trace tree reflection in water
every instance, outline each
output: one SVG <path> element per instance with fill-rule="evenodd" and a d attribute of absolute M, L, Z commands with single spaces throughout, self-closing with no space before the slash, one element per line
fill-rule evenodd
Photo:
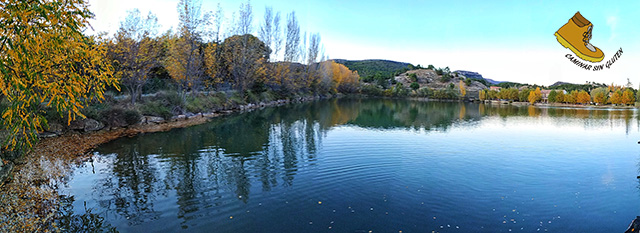
<path fill-rule="evenodd" d="M 279 186 L 287 187 L 296 185 L 295 178 L 301 164 L 313 166 L 325 135 L 333 126 L 350 125 L 368 129 L 395 129 L 433 131 L 445 131 L 460 124 L 473 125 L 487 118 L 532 117 L 546 116 L 557 124 L 570 120 L 590 119 L 583 121 L 586 127 L 625 123 L 628 131 L 636 112 L 624 110 L 592 110 L 565 108 L 523 107 L 466 103 L 452 103 L 378 99 L 341 99 L 271 108 L 214 119 L 210 123 L 163 133 L 155 133 L 117 140 L 97 148 L 95 157 L 106 165 L 101 172 L 107 175 L 91 186 L 97 205 L 106 213 L 113 213 L 127 219 L 130 226 L 160 218 L 171 206 L 158 206 L 158 199 L 171 199 L 177 205 L 177 216 L 184 224 L 192 219 L 201 218 L 207 214 L 200 209 L 214 209 L 219 212 L 226 208 L 224 195 L 232 195 L 239 201 L 247 203 L 253 192 L 268 192 Z"/>

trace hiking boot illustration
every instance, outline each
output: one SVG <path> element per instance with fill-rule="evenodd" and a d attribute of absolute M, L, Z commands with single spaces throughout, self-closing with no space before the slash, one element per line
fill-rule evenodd
<path fill-rule="evenodd" d="M 586 61 L 594 62 L 601 62 L 604 58 L 604 53 L 598 48 L 590 44 L 589 41 L 591 39 L 593 26 L 590 21 L 585 18 L 578 11 L 573 17 L 554 34 L 560 44 L 574 52 L 577 56 Z"/>

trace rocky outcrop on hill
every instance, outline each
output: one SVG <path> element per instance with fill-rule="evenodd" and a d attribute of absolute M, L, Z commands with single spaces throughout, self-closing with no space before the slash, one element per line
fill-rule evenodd
<path fill-rule="evenodd" d="M 442 80 L 442 75 L 438 75 L 434 70 L 426 69 L 418 69 L 405 72 L 395 77 L 396 81 L 403 84 L 404 87 L 409 87 L 413 81 L 410 76 L 412 74 L 416 74 L 417 82 L 420 86 L 421 89 L 427 87 L 434 90 L 445 89 L 452 84 L 453 84 L 457 87 L 460 81 L 465 81 L 466 77 L 462 75 L 458 75 L 452 74 L 451 80 L 445 81 Z M 466 85 L 467 97 L 477 97 L 479 91 L 484 89 L 488 89 L 488 87 L 481 83 L 477 81 L 471 81 L 470 85 Z"/>

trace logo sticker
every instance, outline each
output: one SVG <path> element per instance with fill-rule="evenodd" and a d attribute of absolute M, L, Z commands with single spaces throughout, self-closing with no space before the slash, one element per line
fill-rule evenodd
<path fill-rule="evenodd" d="M 554 34 L 557 40 L 562 46 L 571 50 L 577 58 L 570 54 L 565 55 L 571 62 L 584 69 L 596 71 L 603 70 L 605 66 L 608 70 L 614 62 L 621 56 L 622 52 L 623 52 L 621 47 L 610 60 L 603 64 L 590 64 L 582 62 L 583 61 L 594 63 L 600 62 L 606 57 L 602 50 L 590 43 L 594 27 L 592 23 L 580 14 L 578 11 L 568 22 L 558 29 Z"/>

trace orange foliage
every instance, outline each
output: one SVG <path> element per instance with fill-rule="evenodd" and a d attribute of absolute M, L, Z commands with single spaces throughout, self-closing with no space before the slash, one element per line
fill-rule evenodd
<path fill-rule="evenodd" d="M 577 103 L 586 104 L 590 103 L 591 101 L 591 97 L 586 91 L 582 90 L 578 92 L 577 99 L 576 98 Z"/>
<path fill-rule="evenodd" d="M 337 92 L 337 91 L 344 92 L 353 92 L 356 90 L 359 83 L 359 76 L 357 72 L 353 72 L 346 67 L 342 64 L 337 63 L 333 61 L 327 61 L 322 63 L 325 74 L 330 76 L 333 82 L 332 91 Z"/>

